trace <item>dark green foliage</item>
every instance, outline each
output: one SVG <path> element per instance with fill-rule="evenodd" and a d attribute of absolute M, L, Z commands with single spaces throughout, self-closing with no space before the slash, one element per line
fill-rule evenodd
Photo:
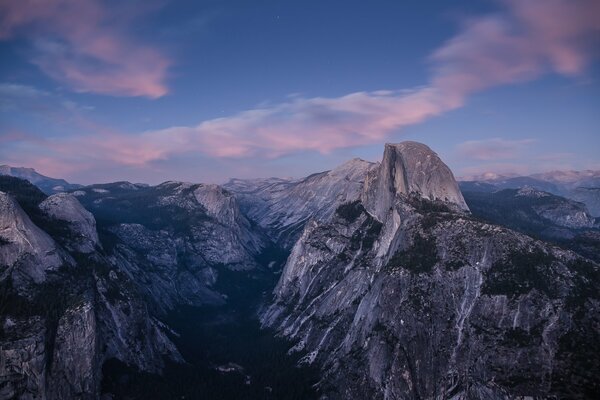
<path fill-rule="evenodd" d="M 585 305 L 588 300 L 594 299 L 598 300 L 600 297 L 599 289 L 600 285 L 600 270 L 598 266 L 589 261 L 582 259 L 577 259 L 569 264 L 569 270 L 575 273 L 574 280 L 574 285 L 575 289 L 570 291 L 566 299 L 565 305 L 567 309 L 574 312 L 575 318 L 582 319 L 585 313 L 586 309 Z"/>
<path fill-rule="evenodd" d="M 573 250 L 587 258 L 600 262 L 600 234 L 598 229 L 589 229 L 583 230 L 559 226 L 550 220 L 542 217 L 533 209 L 537 206 L 552 207 L 568 203 L 568 200 L 559 196 L 551 195 L 540 197 L 517 196 L 517 189 L 506 189 L 500 191 L 487 193 L 471 191 L 464 191 L 463 195 L 473 215 L 485 222 L 504 226 L 542 240 L 548 241 L 567 249 Z"/>
<path fill-rule="evenodd" d="M 350 241 L 350 250 L 357 250 L 361 248 L 365 251 L 369 251 L 372 247 L 374 243 L 377 239 L 381 231 L 383 224 L 376 220 L 370 216 L 367 217 L 360 227 L 353 235 Z"/>
<path fill-rule="evenodd" d="M 404 250 L 397 252 L 389 261 L 386 268 L 403 268 L 414 273 L 426 273 L 430 272 L 438 261 L 436 242 L 435 237 L 425 237 L 419 234 L 416 234 L 410 247 Z"/>
<path fill-rule="evenodd" d="M 514 250 L 509 253 L 502 259 L 495 262 L 492 266 L 482 288 L 482 294 L 497 295 L 517 296 L 528 293 L 532 290 L 535 289 L 551 298 L 555 298 L 557 295 L 551 276 L 547 271 L 556 260 L 552 254 L 545 252 L 538 248 L 529 250 L 525 249 L 521 250 Z"/>
<path fill-rule="evenodd" d="M 444 212 L 430 212 L 424 214 L 421 220 L 421 225 L 424 230 L 427 231 L 434 227 L 440 223 L 448 221 L 453 221 L 457 219 L 460 215 L 460 214 Z"/>
<path fill-rule="evenodd" d="M 152 187 L 122 188 L 123 182 L 118 182 L 113 184 L 96 185 L 92 188 L 108 190 L 108 193 L 99 193 L 86 189 L 86 195 L 79 197 L 79 201 L 90 211 L 95 215 L 99 230 L 121 223 L 137 223 L 154 230 L 165 229 L 184 234 L 190 233 L 194 226 L 200 225 L 204 221 L 210 219 L 199 205 L 195 210 L 187 210 L 184 205 L 172 204 L 158 204 L 158 199 L 162 196 L 174 195 L 171 187 Z M 191 187 L 183 190 L 179 196 L 185 197 L 195 187 Z"/>
<path fill-rule="evenodd" d="M 56 240 L 63 244 L 71 237 L 71 230 L 66 222 L 53 219 L 44 214 L 38 207 L 40 203 L 48 197 L 39 189 L 28 181 L 10 176 L 0 176 L 0 190 L 11 195 L 17 202 L 35 224 L 51 236 Z"/>
<path fill-rule="evenodd" d="M 262 266 L 276 270 L 283 267 L 289 255 L 290 251 L 273 244 L 271 244 L 261 250 L 261 253 L 256 256 L 255 259 Z M 274 264 L 270 266 L 273 261 Z"/>
<path fill-rule="evenodd" d="M 366 251 L 370 250 L 380 234 L 383 224 L 376 220 L 370 215 L 368 214 L 360 201 L 357 200 L 353 202 L 340 205 L 336 210 L 337 215 L 339 216 L 349 223 L 353 223 L 364 213 L 366 217 L 362 224 L 354 233 L 350 240 L 350 250 L 357 250 L 361 248 Z M 348 258 L 344 254 L 341 258 Z"/>
<path fill-rule="evenodd" d="M 416 211 L 422 214 L 433 213 L 431 212 L 440 213 L 451 213 L 452 211 L 447 204 L 441 201 L 437 200 L 429 200 L 424 198 L 419 195 L 414 195 L 409 198 L 410 204 L 414 207 Z"/>
<path fill-rule="evenodd" d="M 266 271 L 232 271 L 221 267 L 215 289 L 229 296 L 225 306 L 179 307 L 168 316 L 166 322 L 181 335 L 171 337 L 188 364 L 167 363 L 163 376 L 142 373 L 115 360 L 109 360 L 103 367 L 102 392 L 115 394 L 117 398 L 156 399 L 192 399 L 196 398 L 215 399 L 316 399 L 317 394 L 313 386 L 318 380 L 318 370 L 313 367 L 298 367 L 297 363 L 304 354 L 287 355 L 290 343 L 275 337 L 275 332 L 261 329 L 255 317 L 256 308 L 270 292 L 277 279 L 276 275 Z M 245 371 L 224 373 L 218 371 L 214 368 L 231 362 L 241 365 Z M 270 255 L 266 257 L 265 262 L 277 255 L 275 251 L 270 251 Z M 250 385 L 246 384 L 246 375 L 250 376 Z"/>
<path fill-rule="evenodd" d="M 413 285 L 409 290 L 408 301 L 414 310 L 419 311 L 420 314 L 427 313 L 431 312 L 432 303 L 431 298 L 431 294 L 428 288 L 423 288 L 418 285 Z"/>
<path fill-rule="evenodd" d="M 362 245 L 364 249 L 370 249 L 373 245 L 376 239 L 378 238 L 382 228 L 383 224 L 373 218 L 369 217 L 369 218 L 366 222 L 368 223 L 368 227 L 365 232 L 363 239 Z"/>
<path fill-rule="evenodd" d="M 353 223 L 365 210 L 360 200 L 355 200 L 355 201 L 348 203 L 343 204 L 339 206 L 336 210 L 337 215 L 344 219 L 350 223 Z"/>
<path fill-rule="evenodd" d="M 553 365 L 552 380 L 552 392 L 557 394 L 557 398 L 566 399 L 596 399 L 600 390 L 600 381 L 598 377 L 600 373 L 600 338 L 600 332 L 596 329 L 584 329 L 589 324 L 598 324 L 597 318 L 595 322 L 590 321 L 578 324 L 571 330 L 561 336 L 558 342 L 558 348 Z"/>
<path fill-rule="evenodd" d="M 446 261 L 444 264 L 447 270 L 454 271 L 458 270 L 459 269 L 465 265 L 465 262 L 454 260 L 450 260 L 452 261 Z"/>
<path fill-rule="evenodd" d="M 422 228 L 426 231 L 430 230 L 438 224 L 447 221 L 452 221 L 459 217 L 464 217 L 466 215 L 454 212 L 446 203 L 437 200 L 433 201 L 425 199 L 419 196 L 411 196 L 409 199 L 409 203 L 413 206 L 418 213 L 422 215 L 421 224 Z"/>
<path fill-rule="evenodd" d="M 504 336 L 502 341 L 502 345 L 513 347 L 525 347 L 535 345 L 536 337 L 525 330 L 519 327 L 513 329 L 509 329 L 504 332 Z"/>
<path fill-rule="evenodd" d="M 103 248 L 108 254 L 112 253 L 115 248 L 120 242 L 120 240 L 118 236 L 104 227 L 97 229 L 99 239 L 101 244 Z"/>
<path fill-rule="evenodd" d="M 573 239 L 568 239 L 556 240 L 556 243 L 562 247 L 570 249 L 595 262 L 600 263 L 600 230 L 589 230 L 576 235 Z"/>
<path fill-rule="evenodd" d="M 28 316 L 32 314 L 32 309 L 31 302 L 24 297 L 18 295 L 17 291 L 14 289 L 11 278 L 7 278 L 0 282 L 0 315 L 5 316 L 9 315 L 14 316 Z"/>

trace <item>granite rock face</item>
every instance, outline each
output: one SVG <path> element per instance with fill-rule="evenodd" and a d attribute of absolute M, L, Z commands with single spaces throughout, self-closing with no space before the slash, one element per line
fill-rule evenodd
<path fill-rule="evenodd" d="M 588 207 L 589 211 L 593 216 L 600 217 L 600 184 L 596 187 L 578 187 L 574 189 L 570 192 L 570 197 L 575 200 L 584 203 Z"/>
<path fill-rule="evenodd" d="M 8 193 L 0 192 L 0 239 L 1 243 L 0 252 L 0 265 L 4 266 L 0 272 L 0 276 L 4 280 L 8 276 L 20 283 L 28 281 L 39 283 L 45 281 L 47 270 L 55 270 L 63 263 L 57 245 L 51 237 L 35 225 L 15 200 Z"/>
<path fill-rule="evenodd" d="M 95 247 L 99 245 L 99 240 L 96 228 L 96 222 L 92 214 L 83 207 L 76 197 L 68 193 L 59 193 L 48 197 L 38 206 L 41 210 L 51 217 L 60 221 L 63 221 L 70 225 L 70 229 L 75 234 L 68 245 L 72 250 L 87 253 L 94 251 Z"/>
<path fill-rule="evenodd" d="M 574 253 L 472 216 L 450 170 L 428 146 L 413 142 L 386 145 L 381 164 L 355 159 L 332 170 L 300 179 L 232 180 L 225 187 L 179 182 L 151 186 L 119 182 L 78 188 L 74 193 L 47 196 L 22 182 L 0 180 L 0 399 L 96 399 L 101 395 L 102 369 L 107 360 L 116 359 L 143 372 L 162 373 L 166 361 L 184 362 L 171 339 L 176 334 L 162 321 L 169 311 L 181 305 L 218 305 L 229 301 L 222 288 L 234 274 L 241 274 L 232 287 L 236 290 L 262 268 L 258 258 L 292 249 L 270 302 L 260 310 L 261 322 L 292 342 L 293 351 L 304 351 L 303 362 L 318 365 L 323 372 L 319 387 L 324 399 L 442 399 L 593 398 L 599 391 L 600 360 L 590 355 L 600 354 L 600 273 L 598 264 Z M 526 201 L 539 222 L 570 230 L 588 229 L 597 222 L 576 203 L 548 203 L 550 194 L 523 188 L 510 194 L 513 201 Z"/>
<path fill-rule="evenodd" d="M 433 201 L 438 200 L 454 205 L 458 210 L 469 210 L 451 171 L 430 148 L 423 144 L 415 142 L 403 142 L 399 144 L 386 144 L 382 161 L 380 166 L 372 171 L 367 180 L 364 191 L 363 202 L 372 214 L 382 220 L 389 212 L 397 196 L 416 194 L 425 199 Z"/>
<path fill-rule="evenodd" d="M 51 196 L 38 204 L 30 199 L 43 199 L 44 195 L 24 184 L 11 182 L 8 186 L 13 193 L 0 192 L 0 253 L 2 257 L 0 261 L 0 398 L 5 399 L 97 399 L 100 394 L 101 371 L 104 360 L 116 358 L 143 371 L 160 373 L 166 359 L 182 361 L 178 351 L 167 337 L 164 326 L 151 313 L 136 285 L 111 258 L 107 257 L 97 243 L 98 238 L 93 217 L 70 195 Z M 95 242 L 94 246 L 79 247 L 82 237 L 84 245 Z"/>
<path fill-rule="evenodd" d="M 559 226 L 578 229 L 581 228 L 594 228 L 599 226 L 594 217 L 589 214 L 585 204 L 566 199 L 561 201 L 551 194 L 528 187 L 524 187 L 517 191 L 516 196 L 520 197 L 524 197 L 532 199 L 541 199 L 550 198 L 555 201 L 542 202 L 544 201 L 533 202 L 532 209 L 541 217 L 546 219 Z"/>
<path fill-rule="evenodd" d="M 264 229 L 271 239 L 286 248 L 291 248 L 300 235 L 305 224 L 311 219 L 323 220 L 329 218 L 340 204 L 358 199 L 362 193 L 366 177 L 368 172 L 377 168 L 378 164 L 368 162 L 357 158 L 349 161 L 330 171 L 314 174 L 300 180 L 288 180 L 275 178 L 248 180 L 233 179 L 223 186 L 234 193 L 238 199 L 242 211 Z"/>
<path fill-rule="evenodd" d="M 167 360 L 184 362 L 167 333 L 176 334 L 161 321 L 170 310 L 181 305 L 223 304 L 228 299 L 214 288 L 223 269 L 251 271 L 258 266 L 256 258 L 269 243 L 265 235 L 241 213 L 232 194 L 218 186 L 172 182 L 150 187 L 123 182 L 80 188 L 75 194 L 61 193 L 48 197 L 27 182 L 4 176 L 0 181 L 0 190 L 9 190 L 0 195 L 0 398 L 62 399 L 69 398 L 94 399 L 100 396 L 103 366 L 107 360 L 116 359 L 128 366 L 144 372 L 160 374 Z"/>
<path fill-rule="evenodd" d="M 108 251 L 108 258 L 136 284 L 138 292 L 142 294 L 152 309 L 164 314 L 178 305 L 222 304 L 227 299 L 213 287 L 223 269 L 251 271 L 257 267 L 256 258 L 270 242 L 263 232 L 252 224 L 240 210 L 234 197 L 230 192 L 216 185 L 195 184 L 183 182 L 168 182 L 152 187 L 144 187 L 121 182 L 113 184 L 91 186 L 80 189 L 78 199 L 100 219 L 99 228 L 114 243 Z"/>
<path fill-rule="evenodd" d="M 600 274 L 598 265 L 577 255 L 507 229 L 479 221 L 471 217 L 446 167 L 439 166 L 440 161 L 425 163 L 420 157 L 395 159 L 397 146 L 387 146 L 382 167 L 373 181 L 368 180 L 363 199 L 341 205 L 329 220 L 309 222 L 295 245 L 274 293 L 274 301 L 261 312 L 261 321 L 295 343 L 294 350 L 306 351 L 305 362 L 320 365 L 324 374 L 320 386 L 325 398 L 420 399 L 504 399 L 524 396 L 590 398 L 600 389 L 596 377 L 600 371 L 600 362 L 587 356 L 600 350 L 600 296 Z M 439 176 L 420 177 L 398 171 L 439 171 Z"/>

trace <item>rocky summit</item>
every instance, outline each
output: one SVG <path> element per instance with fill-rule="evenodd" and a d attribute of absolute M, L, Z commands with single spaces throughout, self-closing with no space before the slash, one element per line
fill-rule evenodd
<path fill-rule="evenodd" d="M 600 363 L 590 355 L 598 352 L 600 306 L 598 294 L 600 283 L 598 265 L 572 252 L 560 249 L 511 230 L 476 219 L 471 215 L 449 170 L 427 146 L 414 143 L 405 143 L 398 145 L 387 145 L 382 163 L 366 181 L 363 196 L 356 201 L 339 206 L 329 220 L 309 222 L 294 247 L 275 290 L 273 302 L 262 310 L 261 318 L 263 325 L 272 327 L 295 344 L 294 350 L 305 352 L 304 362 L 321 365 L 323 373 L 319 386 L 326 399 L 360 398 L 379 399 L 503 399 L 524 396 L 559 398 L 592 398 L 599 389 L 597 378 Z"/>
<path fill-rule="evenodd" d="M 595 398 L 600 391 L 600 309 L 599 224 L 584 204 L 535 187 L 502 188 L 497 182 L 470 182 L 459 187 L 451 171 L 431 148 L 416 142 L 386 144 L 381 163 L 354 159 L 336 168 L 300 179 L 233 179 L 223 186 L 171 181 L 152 186 L 122 182 L 76 187 L 49 196 L 26 180 L 0 175 L 0 399 L 242 398 L 255 399 L 450 399 Z"/>

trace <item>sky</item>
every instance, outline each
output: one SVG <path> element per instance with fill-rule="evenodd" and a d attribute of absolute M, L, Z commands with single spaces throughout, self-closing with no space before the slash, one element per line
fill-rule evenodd
<path fill-rule="evenodd" d="M 1 0 L 0 13 L 0 164 L 31 167 L 43 174 L 85 184 L 123 180 L 155 184 L 168 180 L 222 183 L 229 178 L 298 177 L 329 169 L 355 156 L 375 162 L 381 159 L 384 143 L 414 140 L 430 145 L 459 177 L 472 178 L 484 173 L 520 174 L 569 169 L 600 169 L 600 0 L 473 0 L 469 1 L 241 0 Z"/>

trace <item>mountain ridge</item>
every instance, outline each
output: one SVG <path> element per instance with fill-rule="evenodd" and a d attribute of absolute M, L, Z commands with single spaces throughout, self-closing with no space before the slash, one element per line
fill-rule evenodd
<path fill-rule="evenodd" d="M 181 362 L 207 349 L 193 350 L 177 336 L 187 331 L 186 324 L 198 324 L 207 347 L 223 328 L 239 335 L 240 313 L 253 320 L 257 305 L 261 324 L 289 342 L 295 362 L 321 370 L 317 390 L 328 398 L 440 398 L 511 399 L 520 396 L 563 396 L 580 398 L 599 389 L 593 379 L 600 366 L 581 353 L 581 349 L 597 351 L 600 339 L 593 327 L 600 311 L 599 264 L 566 250 L 478 218 L 468 206 L 451 171 L 428 146 L 413 142 L 386 145 L 380 164 L 354 158 L 332 170 L 297 179 L 232 180 L 223 186 L 170 180 L 155 186 L 119 182 L 78 187 L 67 193 L 48 196 L 18 178 L 0 177 L 0 188 L 12 193 L 4 196 L 16 206 L 0 207 L 0 221 L 5 226 L 25 216 L 48 237 L 52 246 L 37 246 L 42 252 L 55 254 L 59 263 L 40 262 L 45 272 L 23 283 L 0 274 L 0 296 L 8 296 L 8 313 L 0 313 L 0 349 L 9 349 L 0 376 L 10 376 L 2 390 L 25 394 L 27 387 L 54 400 L 82 392 L 94 399 L 102 393 L 132 395 L 127 379 L 156 373 L 138 393 L 151 393 L 156 387 L 180 397 L 194 392 L 191 382 L 179 386 L 161 382 L 160 373 L 172 378 Z M 535 215 L 573 230 L 594 228 L 582 205 L 530 188 L 514 189 L 510 197 L 534 206 Z M 220 375 L 219 366 L 236 364 L 235 374 L 249 373 L 252 367 L 228 358 L 217 361 L 202 359 L 211 382 L 238 382 Z M 175 333 L 168 314 L 187 306 L 204 316 L 185 311 Z M 0 254 L 11 249 L 12 238 L 0 231 Z M 24 264 L 1 258 L 5 272 L 24 268 Z M 253 377 L 247 376 L 234 387 L 255 389 Z M 498 187 L 481 183 L 473 187 L 495 194 Z M 55 348 L 42 345 L 55 336 Z M 79 341 L 69 338 L 70 331 L 78 332 Z M 285 384 L 274 388 L 284 394 Z"/>

